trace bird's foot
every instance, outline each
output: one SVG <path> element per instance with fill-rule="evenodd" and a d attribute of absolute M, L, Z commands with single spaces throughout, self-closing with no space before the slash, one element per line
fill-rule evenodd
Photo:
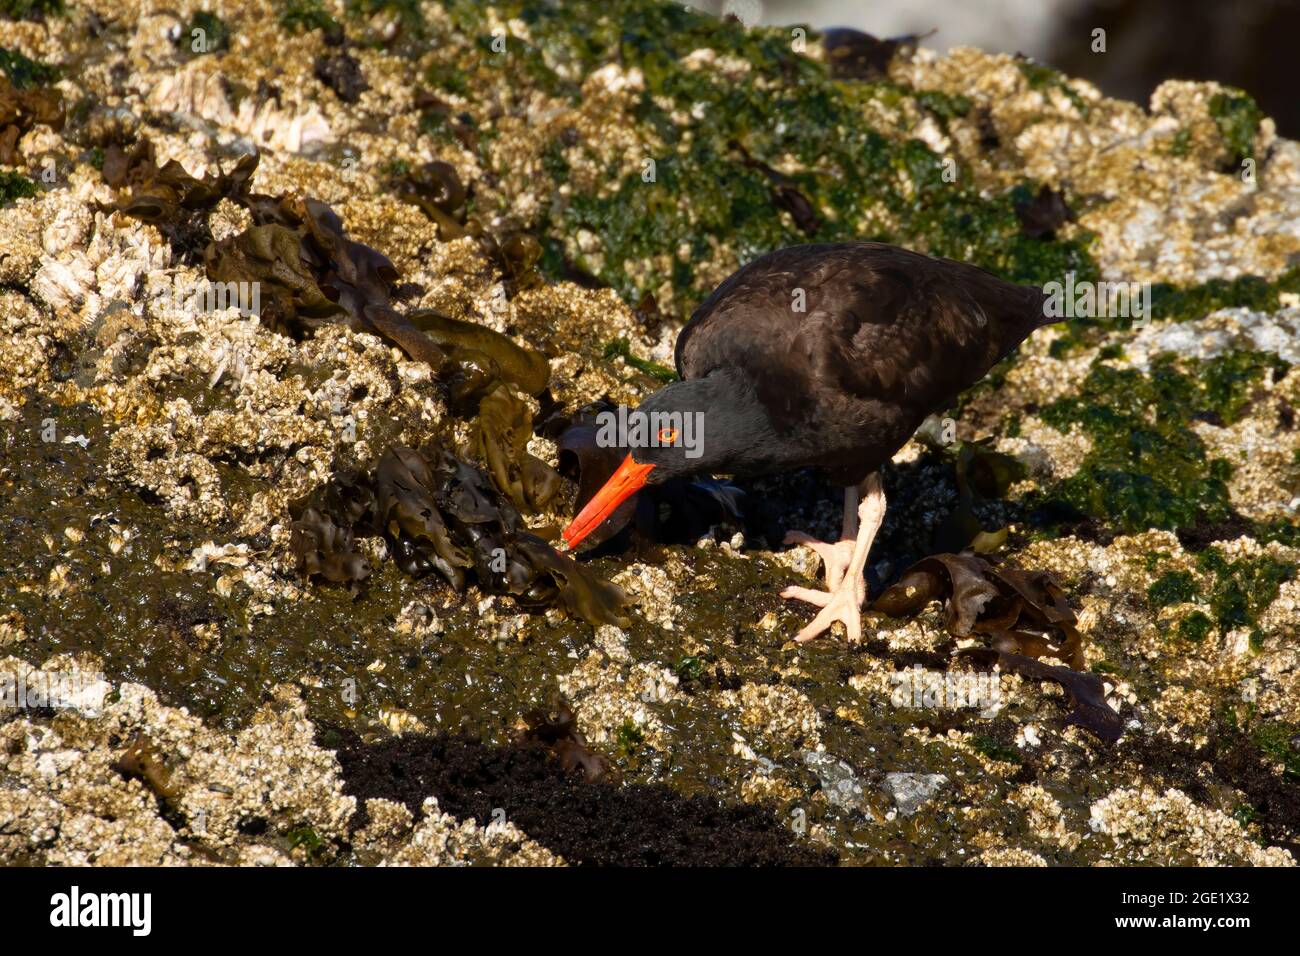
<path fill-rule="evenodd" d="M 808 547 L 821 557 L 823 563 L 827 588 L 833 591 L 843 579 L 852 559 L 855 542 L 852 537 L 833 543 L 822 541 L 796 529 L 786 533 L 784 544 L 795 544 Z"/>
<path fill-rule="evenodd" d="M 858 582 L 842 579 L 832 590 L 823 591 L 791 585 L 780 592 L 780 597 L 805 601 L 821 608 L 817 615 L 796 635 L 795 640 L 800 643 L 809 641 L 826 631 L 838 620 L 845 625 L 847 638 L 852 642 L 860 640 L 862 632 L 861 621 L 861 607 L 865 597 L 865 584 L 859 576 Z"/>
<path fill-rule="evenodd" d="M 864 567 L 871 545 L 883 519 L 885 504 L 884 492 L 878 476 L 872 474 L 857 488 L 845 489 L 845 517 L 842 540 L 833 544 L 820 541 L 795 530 L 787 534 L 785 542 L 808 546 L 822 557 L 826 571 L 827 591 L 822 591 L 796 586 L 787 587 L 780 593 L 783 598 L 800 600 L 816 605 L 821 609 L 811 622 L 796 635 L 796 642 L 807 642 L 830 628 L 835 621 L 843 622 L 849 641 L 856 642 L 862 637 L 861 610 L 866 598 Z"/>
<path fill-rule="evenodd" d="M 825 542 L 798 531 L 789 531 L 785 538 L 785 543 L 807 546 L 820 556 L 824 565 L 827 591 L 795 586 L 784 588 L 780 596 L 787 599 L 801 600 L 818 606 L 822 610 L 794 639 L 800 643 L 808 641 L 829 629 L 836 619 L 844 623 L 849 639 L 855 641 L 861 637 L 861 622 L 860 609 L 866 595 L 865 582 L 859 573 L 856 582 L 845 580 L 852 563 L 855 540 L 848 539 L 833 543 Z"/>

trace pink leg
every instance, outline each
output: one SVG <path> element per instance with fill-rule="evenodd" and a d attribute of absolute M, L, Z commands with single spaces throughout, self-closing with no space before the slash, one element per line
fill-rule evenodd
<path fill-rule="evenodd" d="M 885 497 L 879 476 L 873 473 L 856 489 L 845 489 L 844 539 L 834 544 L 823 543 L 796 531 L 787 535 L 786 542 L 806 544 L 821 555 L 826 566 L 827 590 L 821 591 L 795 586 L 788 587 L 781 592 L 781 597 L 806 601 L 822 608 L 813 620 L 799 632 L 795 639 L 800 642 L 808 641 L 829 629 L 835 621 L 843 622 L 851 642 L 861 638 L 861 607 L 867 594 L 863 574 L 868 553 L 885 513 Z"/>

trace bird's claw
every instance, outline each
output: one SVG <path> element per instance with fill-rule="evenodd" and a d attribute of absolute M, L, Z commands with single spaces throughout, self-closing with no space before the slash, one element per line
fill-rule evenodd
<path fill-rule="evenodd" d="M 835 621 L 844 623 L 847 638 L 852 642 L 860 640 L 862 632 L 861 621 L 861 606 L 865 596 L 865 585 L 855 588 L 851 582 L 842 581 L 833 591 L 821 591 L 795 586 L 786 587 L 779 595 L 784 598 L 801 600 L 818 606 L 822 609 L 795 637 L 795 642 L 804 643 L 811 640 L 830 628 Z"/>
<path fill-rule="evenodd" d="M 853 554 L 854 541 L 850 538 L 833 543 L 823 541 L 797 530 L 791 530 L 785 535 L 784 543 L 805 546 L 811 549 L 822 559 L 828 588 L 834 590 L 844 578 Z"/>

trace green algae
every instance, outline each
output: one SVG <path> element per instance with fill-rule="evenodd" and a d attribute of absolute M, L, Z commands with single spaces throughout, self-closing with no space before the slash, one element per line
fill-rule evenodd
<path fill-rule="evenodd" d="M 1023 59 L 1017 61 L 1017 66 L 1031 89 L 1044 93 L 1055 90 L 1063 94 L 1084 118 L 1088 117 L 1090 110 L 1089 104 L 1069 84 L 1065 76 L 1056 70 L 1031 60 Z"/>
<path fill-rule="evenodd" d="M 1208 636 L 1214 626 L 1213 620 L 1206 614 L 1198 610 L 1193 612 L 1179 622 L 1178 629 L 1179 636 L 1192 642 L 1201 642 Z"/>
<path fill-rule="evenodd" d="M 1198 594 L 1193 575 L 1185 571 L 1177 571 L 1164 574 L 1148 588 L 1148 599 L 1154 607 L 1160 608 L 1173 604 L 1191 601 Z"/>
<path fill-rule="evenodd" d="M 1180 129 L 1174 136 L 1168 149 L 1169 155 L 1176 157 L 1184 157 L 1189 153 L 1191 144 L 1191 131 L 1187 129 Z"/>
<path fill-rule="evenodd" d="M 1300 724 L 1275 720 L 1266 722 L 1252 733 L 1252 740 L 1267 758 L 1281 764 L 1285 778 L 1293 782 L 1300 781 Z"/>
<path fill-rule="evenodd" d="M 1176 627 L 1179 637 L 1195 642 L 1203 641 L 1214 629 L 1224 634 L 1238 628 L 1252 628 L 1251 643 L 1258 650 L 1259 632 L 1256 626 L 1260 616 L 1277 597 L 1283 584 L 1295 578 L 1300 565 L 1267 555 L 1229 560 L 1220 547 L 1212 546 L 1196 554 L 1197 566 L 1211 581 L 1207 589 L 1201 586 L 1190 572 L 1180 570 L 1163 573 L 1147 590 L 1147 599 L 1157 609 L 1180 603 L 1197 602 L 1209 605 L 1210 614 L 1197 609 L 1181 619 Z"/>
<path fill-rule="evenodd" d="M 995 738 L 985 735 L 978 735 L 972 740 L 972 745 L 976 751 L 989 759 L 1018 765 L 1022 762 L 1019 753 L 1015 748 L 999 743 Z"/>
<path fill-rule="evenodd" d="M 15 20 L 40 20 L 50 16 L 62 15 L 66 9 L 65 0 L 0 0 L 0 19 Z"/>
<path fill-rule="evenodd" d="M 1146 372 L 1135 368 L 1118 369 L 1098 359 L 1075 395 L 1058 400 L 1042 410 L 1042 419 L 1063 432 L 1077 425 L 1087 433 L 1094 445 L 1077 472 L 1054 488 L 1054 497 L 1084 514 L 1100 519 L 1123 531 L 1136 532 L 1152 528 L 1174 529 L 1225 520 L 1232 511 L 1226 484 L 1232 470 L 1227 460 L 1210 458 L 1206 445 L 1190 427 L 1197 418 L 1224 425 L 1237 421 L 1250 402 L 1252 392 L 1267 372 L 1275 374 L 1286 366 L 1270 353 L 1237 351 L 1203 362 L 1160 355 Z"/>
<path fill-rule="evenodd" d="M 39 86 L 50 85 L 59 79 L 61 71 L 55 66 L 28 58 L 20 52 L 0 47 L 0 71 L 6 75 L 15 88 L 21 90 Z"/>
<path fill-rule="evenodd" d="M 631 352 L 629 342 L 625 339 L 617 339 L 606 344 L 603 353 L 604 359 L 609 360 L 621 357 L 628 365 L 665 383 L 676 381 L 678 376 L 675 370 L 659 363 L 634 356 Z"/>
<path fill-rule="evenodd" d="M 418 30 L 423 28 L 425 22 L 421 12 L 419 0 L 347 0 L 346 7 L 348 13 L 355 17 L 369 18 L 377 14 L 393 14 L 406 26 Z"/>
<path fill-rule="evenodd" d="M 34 182 L 21 174 L 4 171 L 0 171 L 0 207 L 6 206 L 19 199 L 35 196 L 39 190 Z"/>
<path fill-rule="evenodd" d="M 1282 584 L 1295 578 L 1299 566 L 1293 562 L 1284 561 L 1267 555 L 1230 561 L 1219 548 L 1211 547 L 1197 555 L 1197 566 L 1213 575 L 1214 583 L 1207 596 L 1216 622 L 1223 631 L 1256 625 L 1259 616 L 1276 598 Z"/>
<path fill-rule="evenodd" d="M 277 17 L 278 23 L 287 30 L 309 32 L 315 30 L 320 30 L 327 35 L 338 35 L 341 31 L 340 25 L 325 9 L 320 0 L 281 0 L 277 5 L 279 11 Z"/>
<path fill-rule="evenodd" d="M 1254 140 L 1264 115 L 1253 98 L 1240 90 L 1228 89 L 1211 97 L 1208 109 L 1218 128 L 1230 158 L 1227 166 L 1240 167 L 1244 159 L 1254 156 Z"/>
<path fill-rule="evenodd" d="M 1292 266 L 1271 280 L 1260 276 L 1246 275 L 1230 279 L 1214 278 L 1201 283 L 1182 285 L 1161 282 L 1151 284 L 1151 313 L 1145 320 L 1194 321 L 1221 309 L 1243 308 L 1261 312 L 1276 311 L 1282 307 L 1280 296 L 1285 293 L 1300 293 L 1300 266 Z M 1097 344 L 1108 329 L 1130 330 L 1139 317 L 1131 315 L 1106 318 L 1076 317 L 1059 326 L 1060 334 L 1050 347 L 1050 354 L 1056 358 L 1063 358 L 1087 346 Z M 1101 357 L 1117 357 L 1122 346 L 1112 343 L 1105 347 L 1110 353 Z"/>
<path fill-rule="evenodd" d="M 1293 266 L 1272 280 L 1252 275 L 1241 276 L 1231 279 L 1214 278 L 1203 283 L 1181 287 L 1168 283 L 1154 283 L 1151 292 L 1152 318 L 1186 321 L 1201 318 L 1217 310 L 1228 308 L 1247 308 L 1253 311 L 1275 311 L 1281 307 L 1279 294 L 1300 292 L 1300 267 Z"/>
<path fill-rule="evenodd" d="M 177 38 L 176 42 L 182 49 L 201 54 L 229 50 L 232 29 L 217 15 L 205 10 L 199 10 L 194 13 Z M 202 40 L 202 48 L 196 50 L 193 46 Z"/>
<path fill-rule="evenodd" d="M 568 76 L 584 76 L 613 60 L 641 72 L 646 85 L 632 110 L 636 122 L 665 146 L 653 154 L 602 159 L 588 149 L 587 159 L 603 164 L 599 190 L 576 190 L 551 204 L 546 232 L 552 242 L 544 264 L 552 275 L 563 275 L 553 243 L 562 242 L 571 263 L 634 302 L 668 282 L 677 293 L 673 308 L 683 315 L 709 291 L 697 277 L 696 263 L 724 254 L 737 265 L 769 250 L 801 242 L 870 239 L 895 242 L 978 264 L 1015 281 L 1041 283 L 1073 271 L 1084 278 L 1096 276 L 1087 234 L 1046 241 L 1023 235 L 1014 205 L 1038 186 L 1027 182 L 993 196 L 982 196 L 966 174 L 951 178 L 946 160 L 912 137 L 902 112 L 894 129 L 875 130 L 866 119 L 870 106 L 911 101 L 944 123 L 970 111 L 968 98 L 906 89 L 895 83 L 832 79 L 825 65 L 793 51 L 788 30 L 743 27 L 673 4 L 645 0 L 614 5 L 583 0 L 561 6 L 509 3 L 497 7 L 502 18 L 518 17 L 527 25 L 531 43 L 512 36 L 496 70 L 517 70 L 534 87 L 556 96 L 577 96 Z M 434 87 L 465 92 L 464 72 L 485 62 L 481 49 L 477 57 L 440 50 L 427 78 Z M 724 76 L 707 67 L 683 70 L 681 60 L 702 47 L 748 62 L 745 74 Z M 446 6 L 455 28 L 485 43 L 486 22 L 476 5 L 457 2 Z M 544 151 L 544 165 L 558 182 L 567 168 L 558 139 Z M 571 241 L 583 229 L 600 237 L 601 255 L 589 255 Z M 788 209 L 792 195 L 813 215 L 801 219 Z M 683 128 L 673 114 L 694 112 L 702 119 Z"/>

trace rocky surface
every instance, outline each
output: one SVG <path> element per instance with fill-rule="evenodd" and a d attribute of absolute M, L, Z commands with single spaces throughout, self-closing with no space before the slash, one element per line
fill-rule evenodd
<path fill-rule="evenodd" d="M 73 696 L 0 711 L 0 861 L 33 863 L 300 864 L 553 864 L 589 846 L 551 806 L 528 802 L 513 756 L 527 713 L 563 694 L 586 745 L 609 761 L 606 788 L 650 787 L 592 803 L 611 815 L 700 797 L 685 818 L 735 827 L 736 845 L 760 862 L 1293 864 L 1300 821 L 1299 370 L 1300 154 L 1241 91 L 1171 80 L 1145 104 L 1120 103 L 1039 64 L 967 49 L 903 51 L 869 77 L 831 75 L 819 37 L 802 30 L 747 30 L 650 0 L 609 4 L 290 0 L 0 3 L 0 619 L 0 676 L 40 688 L 40 673 L 93 675 Z M 681 544 L 615 549 L 590 563 L 639 601 L 623 628 L 400 572 L 377 537 L 357 544 L 375 571 L 360 590 L 300 576 L 291 546 L 291 505 L 346 470 L 370 468 L 389 446 L 438 440 L 481 462 L 475 418 L 456 409 L 435 371 L 379 335 L 331 322 L 288 335 L 234 309 L 195 309 L 170 292 L 204 278 L 207 245 L 247 234 L 249 210 L 229 197 L 143 217 L 136 189 L 112 187 L 114 153 L 145 141 L 193 177 L 225 175 L 256 150 L 255 193 L 327 202 L 353 239 L 386 254 L 401 277 L 400 312 L 429 308 L 503 332 L 551 359 L 550 395 L 525 401 L 538 420 L 600 398 L 633 403 L 659 385 L 677 331 L 696 302 L 743 261 L 776 246 L 815 239 L 876 238 L 974 262 L 1017 281 L 1150 282 L 1150 319 L 1077 319 L 1038 333 L 950 412 L 957 444 L 909 443 L 883 477 L 891 506 L 869 570 L 874 594 L 925 553 L 962 503 L 953 448 L 979 441 L 1022 462 L 1023 477 L 974 506 L 1001 563 L 1055 573 L 1078 616 L 1083 658 L 1126 728 L 1113 746 L 1073 724 L 1059 685 L 1001 672 L 996 707 L 910 706 L 893 694 L 900 669 L 949 670 L 956 645 L 937 602 L 911 621 L 867 613 L 863 644 L 790 642 L 807 612 L 777 599 L 778 587 L 819 570 L 807 551 L 779 545 L 787 527 L 828 535 L 838 527 L 839 495 L 806 474 L 747 485 L 747 521 Z M 348 775 L 339 749 L 454 731 L 493 749 L 475 767 L 516 768 L 499 814 L 453 817 L 433 793 L 401 802 Z M 468 200 L 412 202 L 422 169 L 448 163 Z M 527 521 L 541 532 L 570 515 L 570 488 Z M 538 433 L 527 451 L 555 466 L 555 443 Z M 633 859 L 605 845 L 592 859 Z"/>

